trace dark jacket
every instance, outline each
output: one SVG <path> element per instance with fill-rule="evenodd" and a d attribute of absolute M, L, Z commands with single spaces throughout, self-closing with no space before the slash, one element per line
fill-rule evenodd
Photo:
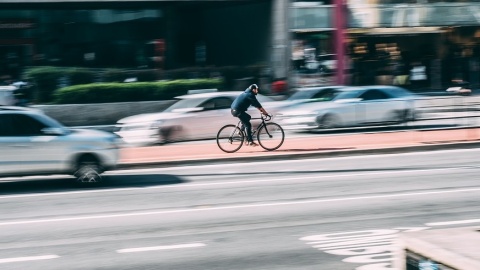
<path fill-rule="evenodd" d="M 258 100 L 256 98 L 255 94 L 248 88 L 234 100 L 231 106 L 231 109 L 235 110 L 238 112 L 245 112 L 250 107 L 248 106 L 253 106 L 257 108 L 261 108 L 262 107 Z"/>

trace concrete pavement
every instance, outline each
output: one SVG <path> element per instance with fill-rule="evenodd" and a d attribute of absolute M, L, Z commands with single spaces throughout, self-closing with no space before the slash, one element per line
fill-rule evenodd
<path fill-rule="evenodd" d="M 243 146 L 238 152 L 229 154 L 221 151 L 214 140 L 185 143 L 174 143 L 160 146 L 140 147 L 126 147 L 122 149 L 119 168 L 146 167 L 154 166 L 165 167 L 179 165 L 205 164 L 217 162 L 227 162 L 284 159 L 328 157 L 358 155 L 382 153 L 395 153 L 444 149 L 475 148 L 480 146 L 480 127 L 471 128 L 442 130 L 409 130 L 384 133 L 360 134 L 337 134 L 329 136 L 322 135 L 317 137 L 297 138 L 286 137 L 283 145 L 277 151 L 267 151 L 260 147 Z"/>

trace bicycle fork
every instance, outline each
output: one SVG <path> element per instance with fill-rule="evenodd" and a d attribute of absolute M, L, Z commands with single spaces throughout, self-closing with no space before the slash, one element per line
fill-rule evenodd
<path fill-rule="evenodd" d="M 269 132 L 267 128 L 267 126 L 264 122 L 261 126 L 259 126 L 258 130 L 263 127 L 264 127 L 266 132 L 270 139 L 271 138 L 273 137 Z"/>

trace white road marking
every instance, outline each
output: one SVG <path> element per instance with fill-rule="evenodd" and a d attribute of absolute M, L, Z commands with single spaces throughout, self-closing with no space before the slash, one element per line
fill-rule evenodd
<path fill-rule="evenodd" d="M 424 225 L 431 226 L 439 226 L 454 225 L 465 224 L 476 223 L 480 223 L 480 219 L 473 219 L 471 220 L 467 220 L 453 221 L 439 222 L 435 222 L 427 223 Z"/>
<path fill-rule="evenodd" d="M 101 219 L 120 218 L 136 216 L 140 216 L 163 215 L 181 213 L 189 213 L 205 211 L 212 211 L 238 209 L 256 208 L 263 207 L 287 206 L 292 205 L 317 204 L 332 202 L 359 201 L 405 197 L 421 196 L 430 195 L 435 195 L 453 193 L 480 192 L 480 188 L 473 188 L 469 189 L 459 189 L 435 191 L 421 192 L 402 193 L 383 195 L 351 197 L 342 198 L 324 199 L 299 201 L 295 200 L 286 202 L 270 203 L 244 204 L 228 206 L 223 206 L 207 208 L 187 208 L 175 210 L 165 210 L 145 212 L 133 212 L 121 214 L 101 215 L 70 217 L 50 219 L 43 219 L 25 220 L 2 222 L 1 221 L 0 226 L 33 224 L 47 223 L 71 221 L 88 220 Z"/>
<path fill-rule="evenodd" d="M 194 243 L 190 244 L 171 245 L 165 246 L 158 246 L 146 247 L 136 248 L 122 249 L 115 251 L 118 253 L 127 253 L 142 252 L 149 251 L 168 250 L 175 249 L 190 248 L 205 247 L 206 245 L 202 243 Z"/>
<path fill-rule="evenodd" d="M 417 157 L 420 155 L 438 155 L 442 153 L 472 152 L 476 152 L 480 151 L 479 149 L 452 149 L 448 150 L 438 150 L 433 152 L 431 151 L 408 153 L 376 154 L 360 156 L 351 156 L 329 157 L 312 158 L 280 160 L 260 161 L 256 161 L 256 164 L 260 164 L 264 165 L 271 164 L 288 164 L 319 161 L 319 159 L 338 160 L 349 160 L 363 158 L 361 159 L 372 158 L 385 158 L 385 156 L 412 156 Z M 215 168 L 220 167 L 223 169 L 227 167 L 237 167 L 241 164 L 249 164 L 250 162 L 237 161 L 233 163 L 228 162 L 220 164 L 190 165 L 192 166 L 179 166 L 171 168 L 156 168 L 134 169 L 130 169 L 110 171 L 105 174 L 111 175 L 120 174 L 131 172 L 149 172 L 166 171 L 179 170 L 179 168 L 196 169 Z M 218 161 L 222 163 L 222 160 Z"/>
<path fill-rule="evenodd" d="M 119 192 L 137 190 L 160 189 L 175 189 L 196 187 L 215 186 L 222 186 L 242 184 L 255 183 L 277 182 L 281 182 L 301 180 L 316 179 L 318 180 L 331 178 L 352 177 L 356 177 L 380 175 L 405 174 L 411 174 L 428 173 L 432 171 L 443 171 L 462 170 L 466 168 L 437 168 L 433 169 L 412 170 L 396 171 L 375 172 L 363 173 L 344 174 L 330 175 L 322 175 L 298 177 L 284 178 L 280 178 L 276 177 L 271 179 L 266 179 L 262 178 L 249 180 L 233 181 L 225 181 L 201 183 L 191 183 L 178 185 L 160 186 L 125 188 L 102 189 L 96 190 L 74 191 L 61 192 L 43 193 L 36 193 L 17 195 L 8 195 L 0 196 L 0 200 L 3 199 L 38 197 L 83 194 L 96 193 Z"/>
<path fill-rule="evenodd" d="M 45 255 L 43 256 L 38 256 L 24 257 L 8 258 L 4 259 L 0 259 L 0 263 L 7 263 L 18 262 L 31 261 L 42 260 L 55 259 L 60 257 L 56 255 Z"/>

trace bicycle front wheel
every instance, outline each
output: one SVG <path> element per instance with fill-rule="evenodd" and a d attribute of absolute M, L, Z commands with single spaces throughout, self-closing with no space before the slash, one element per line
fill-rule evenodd
<path fill-rule="evenodd" d="M 238 151 L 242 147 L 244 140 L 244 134 L 239 128 L 234 125 L 226 125 L 220 129 L 217 135 L 216 139 L 218 147 L 223 151 L 228 153 L 232 153 Z"/>
<path fill-rule="evenodd" d="M 277 149 L 283 144 L 285 136 L 284 132 L 281 126 L 275 123 L 266 123 L 265 125 L 261 127 L 257 135 L 257 139 L 260 145 L 265 149 L 269 151 L 272 151 Z"/>

